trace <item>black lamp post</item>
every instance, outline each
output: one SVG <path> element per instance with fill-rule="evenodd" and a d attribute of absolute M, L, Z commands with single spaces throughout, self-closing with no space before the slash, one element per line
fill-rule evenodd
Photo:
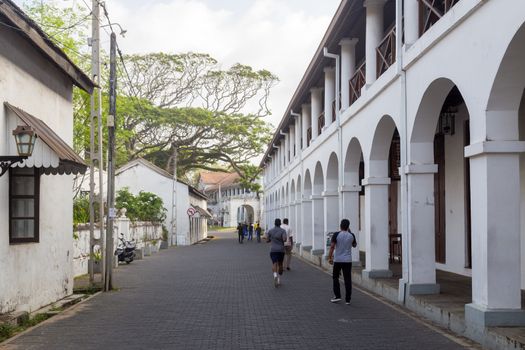
<path fill-rule="evenodd" d="M 18 156 L 0 156 L 0 166 L 1 170 L 0 175 L 1 177 L 12 165 L 27 159 L 32 154 L 37 136 L 33 129 L 29 126 L 18 126 L 13 132 L 16 143 Z"/>

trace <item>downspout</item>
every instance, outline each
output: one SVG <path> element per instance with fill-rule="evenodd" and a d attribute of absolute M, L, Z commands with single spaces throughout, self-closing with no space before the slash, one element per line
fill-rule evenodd
<path fill-rule="evenodd" d="M 406 71 L 403 66 L 403 43 L 402 39 L 403 25 L 403 0 L 396 0 L 396 64 L 398 73 L 400 78 L 401 87 L 400 112 L 401 125 L 400 140 L 400 168 L 401 179 L 402 229 L 403 245 L 405 245 L 402 250 L 403 257 L 402 272 L 402 277 L 399 281 L 399 289 L 398 300 L 405 305 L 406 302 L 406 286 L 408 282 L 409 270 L 409 261 L 410 241 L 407 237 L 409 220 L 408 215 L 409 201 L 407 181 L 407 176 L 405 172 L 408 158 L 408 131 L 407 108 L 407 94 Z"/>
<path fill-rule="evenodd" d="M 335 82 L 336 86 L 335 91 L 335 106 L 336 120 L 339 150 L 338 151 L 339 155 L 338 160 L 339 164 L 338 169 L 338 176 L 339 180 L 338 183 L 339 187 L 342 187 L 344 178 L 343 165 L 343 148 L 342 131 L 340 119 L 340 64 L 340 55 L 329 53 L 327 47 L 323 47 L 323 52 L 324 56 L 335 60 L 335 65 L 336 69 L 335 76 Z M 344 214 L 343 211 L 343 196 L 339 194 L 338 198 L 339 204 L 339 218 L 342 219 Z"/>

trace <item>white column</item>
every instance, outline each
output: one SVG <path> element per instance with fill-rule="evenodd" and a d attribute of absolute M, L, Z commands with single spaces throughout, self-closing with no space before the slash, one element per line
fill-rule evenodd
<path fill-rule="evenodd" d="M 412 45 L 419 37 L 419 0 L 404 0 L 404 25 L 405 33 L 404 31 L 405 44 L 408 46 Z"/>
<path fill-rule="evenodd" d="M 287 167 L 289 160 L 289 133 L 285 133 L 284 138 L 283 136 L 284 148 L 284 157 L 283 161 L 284 167 Z"/>
<path fill-rule="evenodd" d="M 302 104 L 302 137 L 303 141 L 302 145 L 302 149 L 306 149 L 307 147 L 307 131 L 311 124 L 311 104 Z"/>
<path fill-rule="evenodd" d="M 303 240 L 302 241 L 303 231 L 301 226 L 302 224 L 301 216 L 302 210 L 302 203 L 301 199 L 296 201 L 295 210 L 295 217 L 296 221 L 294 229 L 295 233 L 295 237 L 296 243 L 297 243 L 301 244 Z"/>
<path fill-rule="evenodd" d="M 389 216 L 388 203 L 390 178 L 372 178 L 363 179 L 362 183 L 365 187 L 365 215 L 366 237 L 366 258 L 365 269 L 362 274 L 370 278 L 385 277 L 392 277 L 392 273 L 389 269 L 389 261 L 388 257 L 389 251 L 389 235 L 388 226 Z"/>
<path fill-rule="evenodd" d="M 323 95 L 322 97 L 323 88 L 311 88 L 311 116 L 312 138 L 312 142 L 318 135 L 318 119 L 322 112 L 322 101 Z"/>
<path fill-rule="evenodd" d="M 336 191 L 331 192 L 329 191 L 324 191 L 322 195 L 323 195 L 324 205 L 324 218 L 323 241 L 325 242 L 324 246 L 325 252 L 324 251 L 325 258 L 328 254 L 326 242 L 326 234 L 329 232 L 334 232 L 339 231 L 339 226 L 340 222 L 339 215 L 339 200 L 338 195 L 340 194 Z"/>
<path fill-rule="evenodd" d="M 341 51 L 341 97 L 342 111 L 349 107 L 350 103 L 350 91 L 349 82 L 351 77 L 355 74 L 356 66 L 355 47 L 358 42 L 357 38 L 345 38 L 340 41 Z"/>
<path fill-rule="evenodd" d="M 302 234 L 302 238 L 301 251 L 306 248 L 312 248 L 313 242 L 312 219 L 312 201 L 309 199 L 302 199 L 302 214 L 301 212 L 302 219 L 301 228 Z"/>
<path fill-rule="evenodd" d="M 525 312 L 521 309 L 520 270 L 520 168 L 519 153 L 525 150 L 525 142 L 501 141 L 489 141 L 466 147 L 465 154 L 470 160 L 472 231 L 472 304 L 467 304 L 465 309 L 467 322 L 483 326 L 525 326 Z"/>
<path fill-rule="evenodd" d="M 435 254 L 435 232 L 434 179 L 434 175 L 438 170 L 437 165 L 433 164 L 422 164 L 416 165 L 412 164 L 405 167 L 405 173 L 407 177 L 408 195 L 408 232 L 403 234 L 403 249 L 408 249 L 408 261 L 404 262 L 408 265 L 408 276 L 407 295 L 428 294 L 439 294 L 440 289 L 436 281 Z"/>
<path fill-rule="evenodd" d="M 301 135 L 302 131 L 301 124 L 302 115 L 299 115 L 301 116 L 295 118 L 295 126 L 294 130 L 295 138 L 295 147 L 296 153 L 295 151 L 295 155 L 297 158 L 301 149 Z"/>
<path fill-rule="evenodd" d="M 376 49 L 383 38 L 384 31 L 383 26 L 383 7 L 387 0 L 365 0 L 364 5 L 366 9 L 366 86 L 371 85 L 377 78 L 377 58 Z"/>
<path fill-rule="evenodd" d="M 289 162 L 291 162 L 295 157 L 294 151 L 298 150 L 297 149 L 295 145 L 296 138 L 295 135 L 295 121 L 290 125 L 289 130 L 289 141 L 290 157 Z"/>
<path fill-rule="evenodd" d="M 329 126 L 332 122 L 332 114 L 333 108 L 332 103 L 335 98 L 335 67 L 325 67 L 324 70 L 325 75 L 324 100 L 325 101 L 324 106 L 325 122 L 325 126 Z"/>
<path fill-rule="evenodd" d="M 312 210 L 310 215 L 312 216 L 312 236 L 313 246 L 312 250 L 324 250 L 324 198 L 320 195 L 311 195 L 312 205 Z"/>
<path fill-rule="evenodd" d="M 361 190 L 361 186 L 357 185 L 352 186 L 345 186 L 341 187 L 340 192 L 343 197 L 343 218 L 349 219 L 350 223 L 350 228 L 351 232 L 355 234 L 358 246 L 352 249 L 352 260 L 353 266 L 361 266 L 359 255 L 360 254 L 359 247 L 360 242 L 359 229 L 359 214 L 360 208 L 359 193 Z"/>

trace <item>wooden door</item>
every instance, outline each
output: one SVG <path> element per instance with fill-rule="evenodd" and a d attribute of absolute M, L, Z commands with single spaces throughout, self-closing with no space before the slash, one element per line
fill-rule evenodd
<path fill-rule="evenodd" d="M 434 140 L 434 160 L 438 167 L 438 171 L 434 176 L 434 190 L 435 212 L 435 250 L 436 262 L 445 263 L 446 259 L 446 242 L 445 219 L 445 149 L 444 134 L 436 134 Z"/>
<path fill-rule="evenodd" d="M 398 234 L 398 184 L 400 180 L 399 168 L 400 166 L 400 140 L 398 132 L 396 130 L 393 136 L 390 149 L 389 160 L 389 176 L 391 180 L 391 184 L 389 186 L 389 234 Z"/>
<path fill-rule="evenodd" d="M 464 182 L 465 186 L 465 250 L 465 267 L 470 268 L 472 267 L 472 263 L 471 230 L 471 202 L 470 179 L 470 165 L 469 158 L 464 158 L 465 180 Z M 470 131 L 469 122 L 467 119 L 464 124 L 464 146 L 468 146 L 470 143 Z"/>

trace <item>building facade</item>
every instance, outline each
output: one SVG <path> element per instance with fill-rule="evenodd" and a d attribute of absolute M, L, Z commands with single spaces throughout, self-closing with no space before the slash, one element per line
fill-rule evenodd
<path fill-rule="evenodd" d="M 229 227 L 235 227 L 240 223 L 253 223 L 260 222 L 261 218 L 261 196 L 244 188 L 239 182 L 240 177 L 237 173 L 211 172 L 202 172 L 199 176 L 199 187 L 208 197 L 208 207 L 212 217 L 212 222 L 218 226 Z"/>
<path fill-rule="evenodd" d="M 472 277 L 472 302 L 465 306 L 467 323 L 481 327 L 495 325 L 525 325 L 521 294 L 525 286 L 525 192 L 525 8 L 525 2 L 516 0 L 440 0 L 431 2 L 414 0 L 343 0 L 290 103 L 263 158 L 265 198 L 265 227 L 271 226 L 275 217 L 288 217 L 297 229 L 297 251 L 307 258 L 323 261 L 327 254 L 326 233 L 337 230 L 341 218 L 351 219 L 351 230 L 358 235 L 359 246 L 354 255 L 355 263 L 364 265 L 363 276 L 373 278 L 392 276 L 389 261 L 397 254 L 402 262 L 402 277 L 399 281 L 400 300 L 405 295 L 440 293 L 436 269 Z"/>
<path fill-rule="evenodd" d="M 142 158 L 137 158 L 124 165 L 116 171 L 115 185 L 117 190 L 128 188 L 130 192 L 136 195 L 141 191 L 154 193 L 162 199 L 166 214 L 166 218 L 163 223 L 168 231 L 168 245 L 188 245 L 193 244 L 207 237 L 207 218 L 211 216 L 207 211 L 207 197 L 195 188 L 179 180 L 174 181 L 173 175 Z"/>
<path fill-rule="evenodd" d="M 0 27 L 0 154 L 6 171 L 0 178 L 0 295 L 0 313 L 34 311 L 71 294 L 73 287 L 73 214 L 72 175 L 85 172 L 87 164 L 72 150 L 73 138 L 73 112 L 72 97 L 74 84 L 91 93 L 94 85 L 43 32 L 35 23 L 31 20 L 11 1 L 7 0 L 0 3 L 0 20 L 4 25 Z M 13 132 L 18 126 L 29 127 L 37 136 L 33 152 L 27 159 L 15 164 L 4 163 L 5 157 L 18 155 Z"/>

